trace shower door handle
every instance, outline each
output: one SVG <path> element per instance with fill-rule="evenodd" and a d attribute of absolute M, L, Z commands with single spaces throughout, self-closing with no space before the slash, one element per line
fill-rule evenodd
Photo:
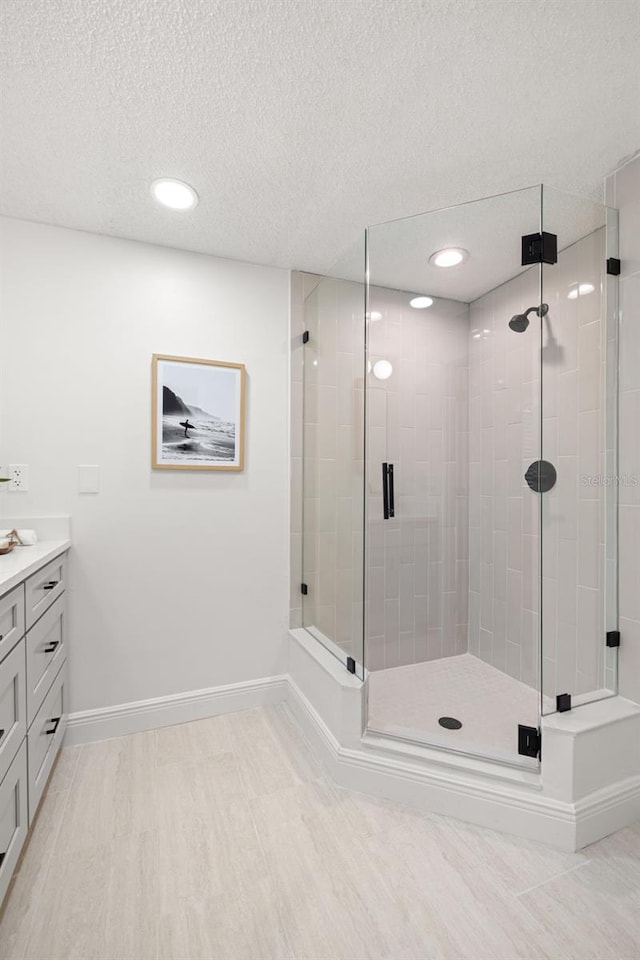
<path fill-rule="evenodd" d="M 383 515 L 385 520 L 394 517 L 395 513 L 394 496 L 394 469 L 393 464 L 384 462 L 382 465 L 382 479 L 383 501 Z"/>
<path fill-rule="evenodd" d="M 385 520 L 389 518 L 389 500 L 388 477 L 388 464 L 384 461 L 382 464 L 382 483 L 383 505 L 383 516 Z"/>

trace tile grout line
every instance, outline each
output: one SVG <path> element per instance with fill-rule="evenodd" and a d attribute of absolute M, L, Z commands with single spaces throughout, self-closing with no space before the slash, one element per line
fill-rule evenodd
<path fill-rule="evenodd" d="M 546 879 L 523 890 L 516 894 L 513 894 L 514 898 L 517 899 L 559 878 L 589 866 L 593 861 L 588 859 L 569 868 L 552 875 Z"/>

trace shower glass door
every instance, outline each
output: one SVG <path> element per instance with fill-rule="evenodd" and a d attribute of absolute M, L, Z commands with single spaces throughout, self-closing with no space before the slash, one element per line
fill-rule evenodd
<path fill-rule="evenodd" d="M 362 676 L 363 603 L 364 421 L 364 288 L 361 280 L 364 251 L 360 242 L 325 277 L 306 277 L 307 293 L 304 301 L 303 376 L 303 467 L 301 608 L 303 625 L 312 636 L 354 672 Z"/>
<path fill-rule="evenodd" d="M 368 729 L 379 734 L 537 769 L 536 733 L 540 716 L 540 498 L 534 488 L 541 458 L 541 375 L 542 271 L 535 244 L 542 233 L 541 188 L 536 187 L 367 229 L 366 317 L 366 409 L 365 630 L 364 663 L 368 673 Z"/>
<path fill-rule="evenodd" d="M 557 263 L 543 265 L 545 298 L 550 307 L 542 326 L 543 457 L 555 465 L 555 484 L 542 499 L 543 637 L 542 689 L 544 713 L 577 708 L 586 703 L 617 694 L 618 616 L 617 593 L 617 503 L 629 495 L 633 478 L 618 475 L 617 464 L 618 360 L 618 310 L 615 259 L 618 255 L 617 213 L 596 202 L 544 187 L 544 228 L 557 236 Z"/>

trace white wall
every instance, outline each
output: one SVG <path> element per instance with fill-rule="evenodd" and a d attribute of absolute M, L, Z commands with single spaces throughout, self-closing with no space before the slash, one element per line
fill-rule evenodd
<path fill-rule="evenodd" d="M 0 333 L 0 463 L 28 463 L 31 489 L 25 494 L 0 493 L 1 515 L 72 515 L 70 634 L 71 711 L 77 711 L 277 674 L 284 670 L 288 597 L 287 484 L 287 404 L 289 283 L 288 272 L 5 218 L 2 223 L 3 300 Z M 150 356 L 156 352 L 246 363 L 248 378 L 246 471 L 242 473 L 152 471 L 150 464 Z M 100 464 L 101 490 L 96 496 L 77 493 L 77 464 Z"/>
<path fill-rule="evenodd" d="M 619 692 L 625 697 L 640 702 L 640 153 L 608 177 L 605 184 L 606 202 L 620 211 L 620 317 L 619 465 L 618 472 L 626 481 L 619 486 L 619 618 L 621 637 L 619 672 Z"/>

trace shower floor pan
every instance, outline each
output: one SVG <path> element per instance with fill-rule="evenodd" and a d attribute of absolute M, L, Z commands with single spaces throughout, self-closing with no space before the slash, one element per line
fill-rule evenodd
<path fill-rule="evenodd" d="M 368 729 L 375 733 L 407 739 L 520 765 L 534 765 L 535 761 L 519 756 L 517 746 L 519 724 L 537 727 L 539 723 L 539 692 L 470 654 L 466 654 L 371 672 L 368 679 Z M 460 728 L 448 729 L 439 722 L 441 718 L 450 718 L 460 722 Z"/>

